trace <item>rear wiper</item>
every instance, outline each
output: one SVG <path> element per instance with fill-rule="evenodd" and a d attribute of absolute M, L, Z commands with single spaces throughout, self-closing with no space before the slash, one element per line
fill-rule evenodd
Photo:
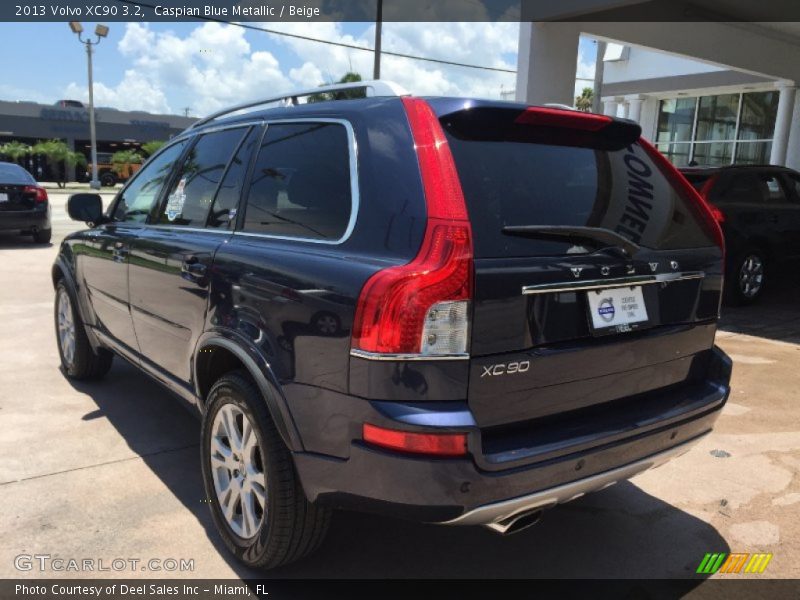
<path fill-rule="evenodd" d="M 587 242 L 600 243 L 621 249 L 629 256 L 633 255 L 639 250 L 640 246 L 623 236 L 611 230 L 597 227 L 569 226 L 529 225 L 522 225 L 518 226 L 507 226 L 502 229 L 502 234 L 543 239 L 568 239 L 577 242 Z"/>

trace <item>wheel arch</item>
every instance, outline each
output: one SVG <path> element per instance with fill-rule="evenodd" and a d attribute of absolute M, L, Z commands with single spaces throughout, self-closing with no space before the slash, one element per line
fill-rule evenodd
<path fill-rule="evenodd" d="M 233 332 L 217 332 L 205 333 L 198 341 L 194 356 L 192 368 L 195 392 L 205 413 L 206 398 L 214 383 L 226 373 L 236 370 L 243 369 L 250 375 L 258 387 L 273 421 L 286 446 L 292 451 L 302 451 L 303 447 L 299 433 L 285 399 L 279 382 L 271 368 L 267 359 L 252 343 Z"/>

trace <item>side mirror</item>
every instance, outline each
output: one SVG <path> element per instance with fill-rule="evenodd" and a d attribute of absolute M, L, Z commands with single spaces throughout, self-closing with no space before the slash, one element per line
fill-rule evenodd
<path fill-rule="evenodd" d="M 70 196 L 67 203 L 67 211 L 71 219 L 84 222 L 96 224 L 100 222 L 103 218 L 102 199 L 100 195 L 92 193 L 77 193 Z"/>

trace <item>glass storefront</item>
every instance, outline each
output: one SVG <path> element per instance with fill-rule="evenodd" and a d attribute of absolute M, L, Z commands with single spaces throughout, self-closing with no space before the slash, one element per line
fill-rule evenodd
<path fill-rule="evenodd" d="M 772 91 L 675 98 L 662 100 L 660 104 L 656 145 L 676 167 L 692 164 L 714 166 L 732 164 L 749 164 L 768 163 L 776 118 L 779 91 Z"/>

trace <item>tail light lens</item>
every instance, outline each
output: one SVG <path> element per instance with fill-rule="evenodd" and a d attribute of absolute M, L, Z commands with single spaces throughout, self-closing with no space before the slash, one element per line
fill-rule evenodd
<path fill-rule="evenodd" d="M 40 186 L 25 186 L 23 190 L 25 194 L 26 193 L 34 195 L 34 199 L 36 203 L 43 203 L 48 201 L 48 195 L 46 189 Z"/>
<path fill-rule="evenodd" d="M 363 427 L 363 438 L 366 443 L 396 451 L 417 454 L 422 454 L 445 457 L 467 456 L 467 435 L 463 433 L 428 433 L 410 432 L 388 429 L 365 423 Z"/>
<path fill-rule="evenodd" d="M 723 211 L 709 201 L 709 195 L 716 182 L 718 179 L 718 175 L 712 175 L 705 183 L 699 191 L 701 197 L 707 205 L 714 219 L 720 224 L 725 222 L 725 215 Z"/>
<path fill-rule="evenodd" d="M 648 155 L 659 168 L 675 190 L 690 200 L 689 206 L 693 208 L 714 240 L 715 244 L 720 248 L 724 257 L 725 249 L 725 243 L 723 233 L 720 224 L 725 219 L 720 210 L 716 216 L 712 207 L 669 161 L 651 144 L 642 137 L 638 143 L 644 148 Z"/>
<path fill-rule="evenodd" d="M 394 354 L 416 354 L 434 357 L 468 353 L 470 301 L 472 297 L 472 235 L 460 183 L 445 135 L 432 109 L 423 99 L 403 98 L 415 144 L 427 207 L 428 220 L 423 242 L 417 256 L 408 264 L 379 271 L 369 279 L 362 290 L 357 304 L 352 341 L 353 348 L 373 353 Z"/>

